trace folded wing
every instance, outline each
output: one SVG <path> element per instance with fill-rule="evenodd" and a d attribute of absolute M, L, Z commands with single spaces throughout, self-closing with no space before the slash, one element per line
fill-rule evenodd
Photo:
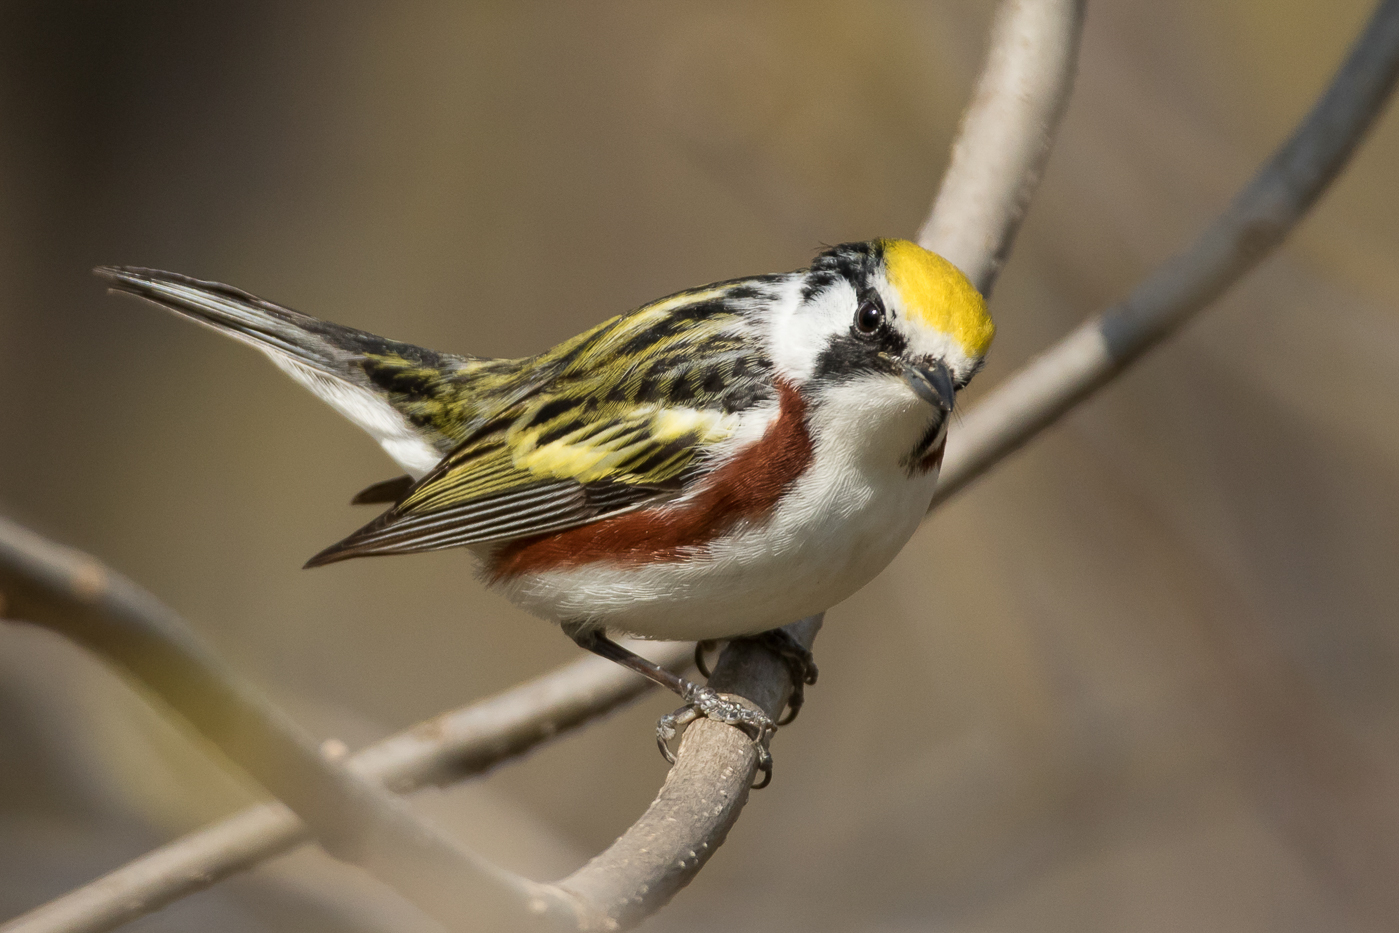
<path fill-rule="evenodd" d="M 308 567 L 356 557 L 408 553 L 511 540 L 564 530 L 627 510 L 656 505 L 679 496 L 726 454 L 725 442 L 762 407 L 775 407 L 769 364 L 748 332 L 743 307 L 754 296 L 751 286 L 735 298 L 738 282 L 676 297 L 608 322 L 522 365 L 530 371 L 531 392 L 502 405 L 433 470 L 410 487 L 395 506 L 347 538 L 313 557 Z"/>

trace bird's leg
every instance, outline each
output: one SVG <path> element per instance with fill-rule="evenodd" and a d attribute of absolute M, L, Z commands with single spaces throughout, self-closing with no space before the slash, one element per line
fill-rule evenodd
<path fill-rule="evenodd" d="M 661 718 L 657 725 L 657 741 L 663 755 L 673 764 L 676 760 L 668 744 L 675 737 L 679 729 L 702 717 L 733 725 L 745 732 L 754 741 L 759 753 L 758 767 L 770 778 L 772 763 L 767 744 L 777 725 L 764 713 L 723 697 L 711 688 L 694 683 L 642 657 L 611 640 L 601 630 L 576 624 L 564 624 L 563 629 L 580 647 L 623 666 L 678 694 L 686 705 Z"/>
<path fill-rule="evenodd" d="M 563 624 L 563 631 L 579 646 L 591 652 L 621 665 L 635 672 L 683 697 L 698 687 L 685 678 L 631 651 L 608 638 L 602 630 L 594 628 L 586 628 L 576 624 Z"/>

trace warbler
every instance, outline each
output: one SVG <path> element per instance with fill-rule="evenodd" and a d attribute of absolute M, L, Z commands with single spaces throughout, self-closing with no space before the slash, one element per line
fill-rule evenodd
<path fill-rule="evenodd" d="M 306 316 L 229 286 L 150 269 L 106 266 L 95 270 L 113 289 L 139 296 L 247 343 L 375 438 L 408 475 L 370 486 L 353 501 L 392 505 L 370 523 L 309 559 L 308 568 L 352 558 L 466 547 L 487 584 L 530 612 L 558 623 L 580 646 L 631 667 L 680 694 L 687 704 L 658 725 L 663 753 L 677 726 L 703 715 L 744 727 L 764 748 L 774 722 L 646 660 L 607 638 L 608 630 L 654 639 L 702 641 L 757 636 L 837 604 L 876 576 L 910 539 L 931 502 L 955 397 L 981 366 L 995 332 L 981 295 L 951 263 L 907 240 L 883 239 L 827 248 L 804 270 L 721 282 L 675 294 L 614 318 L 533 357 L 502 360 L 441 353 Z M 798 683 L 815 681 L 810 654 L 779 636 L 764 636 L 794 662 Z"/>

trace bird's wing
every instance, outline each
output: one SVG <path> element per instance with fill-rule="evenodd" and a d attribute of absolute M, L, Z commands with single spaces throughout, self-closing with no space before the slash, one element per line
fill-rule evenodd
<path fill-rule="evenodd" d="M 478 430 L 407 491 L 394 507 L 346 539 L 313 557 L 308 567 L 361 556 L 417 552 L 526 537 L 572 527 L 678 495 L 707 469 L 716 452 L 754 409 L 773 404 L 772 371 L 745 311 L 767 295 L 768 280 L 742 280 L 672 297 L 606 323 L 526 362 L 493 414 L 479 420 Z"/>

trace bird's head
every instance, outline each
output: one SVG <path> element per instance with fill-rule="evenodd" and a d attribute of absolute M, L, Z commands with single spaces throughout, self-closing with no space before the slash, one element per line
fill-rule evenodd
<path fill-rule="evenodd" d="M 781 347 L 779 365 L 816 385 L 866 382 L 885 385 L 898 380 L 925 402 L 949 412 L 957 389 L 964 387 L 981 365 L 995 333 L 984 299 L 966 277 L 947 260 L 907 240 L 882 239 L 836 246 L 820 254 L 800 276 L 800 296 L 795 308 L 775 322 L 774 345 Z"/>

